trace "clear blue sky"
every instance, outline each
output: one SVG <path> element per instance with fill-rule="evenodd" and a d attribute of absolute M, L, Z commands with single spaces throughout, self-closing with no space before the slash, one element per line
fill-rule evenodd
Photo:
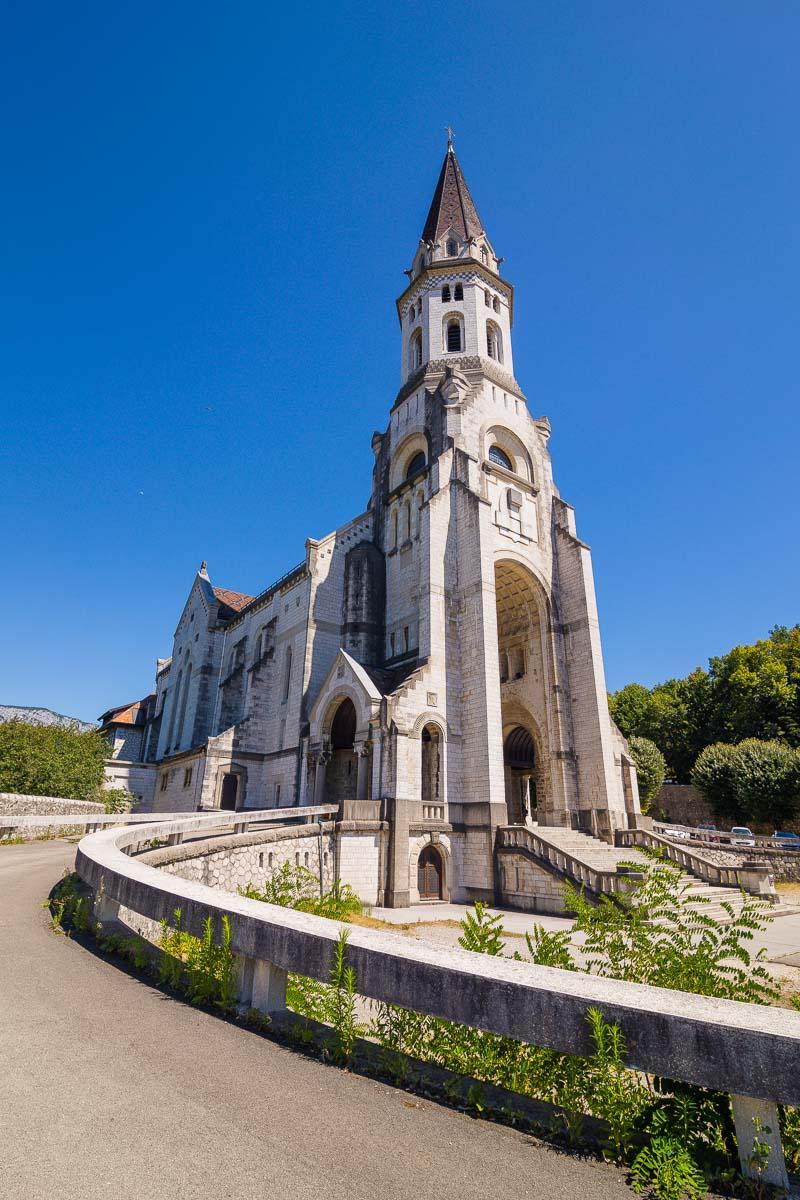
<path fill-rule="evenodd" d="M 255 593 L 302 558 L 305 536 L 321 536 L 362 509 L 369 493 L 372 431 L 384 427 L 400 379 L 395 305 L 429 204 L 451 122 L 461 164 L 515 294 L 514 366 L 534 413 L 550 416 L 555 477 L 593 551 L 608 683 L 657 682 L 800 616 L 798 536 L 798 281 L 800 274 L 798 83 L 800 8 L 790 2 L 577 2 L 271 5 L 233 3 L 17 5 L 7 15 L 0 56 L 3 97 L 0 328 L 2 567 L 6 600 L 0 651 L 0 703 L 43 705 L 86 718 L 150 690 L 155 656 L 168 654 L 185 595 L 203 557 L 216 584 Z"/>

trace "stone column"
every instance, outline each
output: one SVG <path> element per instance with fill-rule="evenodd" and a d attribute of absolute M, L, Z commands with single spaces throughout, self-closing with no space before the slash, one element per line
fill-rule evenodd
<path fill-rule="evenodd" d="M 360 801 L 370 800 L 369 789 L 369 746 L 365 741 L 354 745 L 354 751 L 357 757 L 357 776 L 356 799 Z"/>
<path fill-rule="evenodd" d="M 733 1094 L 731 1098 L 742 1174 L 748 1179 L 761 1181 L 786 1191 L 790 1189 L 781 1140 L 777 1106 L 772 1102 Z"/>
<path fill-rule="evenodd" d="M 318 754 L 315 772 L 314 791 L 314 804 L 318 806 L 325 803 L 325 788 L 326 768 L 330 755 L 323 751 Z"/>

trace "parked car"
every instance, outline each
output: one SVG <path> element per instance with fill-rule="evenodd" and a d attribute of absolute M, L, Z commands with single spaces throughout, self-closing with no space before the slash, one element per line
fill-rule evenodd
<path fill-rule="evenodd" d="M 755 846 L 755 837 L 751 830 L 747 827 L 738 827 L 732 827 L 730 834 L 730 842 L 733 845 L 750 846 Z"/>
<path fill-rule="evenodd" d="M 772 835 L 773 839 L 778 840 L 781 844 L 781 848 L 793 849 L 795 850 L 800 849 L 800 835 L 789 831 L 774 831 Z"/>
<path fill-rule="evenodd" d="M 696 827 L 698 835 L 707 840 L 719 840 L 719 832 L 715 824 L 711 823 L 703 823 Z"/>
<path fill-rule="evenodd" d="M 689 830 L 685 828 L 669 825 L 664 825 L 662 829 L 663 834 L 669 838 L 683 840 L 688 840 L 692 837 Z"/>

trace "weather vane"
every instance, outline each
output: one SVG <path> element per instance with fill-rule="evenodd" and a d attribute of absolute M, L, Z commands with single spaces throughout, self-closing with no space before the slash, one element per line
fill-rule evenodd
<path fill-rule="evenodd" d="M 448 139 L 448 150 L 453 150 L 454 135 L 454 131 L 449 125 L 446 127 L 446 131 Z"/>

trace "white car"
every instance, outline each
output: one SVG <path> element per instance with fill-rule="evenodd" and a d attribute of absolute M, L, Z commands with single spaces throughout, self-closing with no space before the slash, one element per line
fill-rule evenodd
<path fill-rule="evenodd" d="M 732 827 L 730 834 L 730 844 L 742 846 L 755 846 L 755 839 L 754 835 L 750 829 L 746 827 Z"/>
<path fill-rule="evenodd" d="M 668 826 L 662 829 L 662 833 L 669 838 L 680 840 L 691 840 L 691 834 L 689 830 L 684 828 Z"/>

